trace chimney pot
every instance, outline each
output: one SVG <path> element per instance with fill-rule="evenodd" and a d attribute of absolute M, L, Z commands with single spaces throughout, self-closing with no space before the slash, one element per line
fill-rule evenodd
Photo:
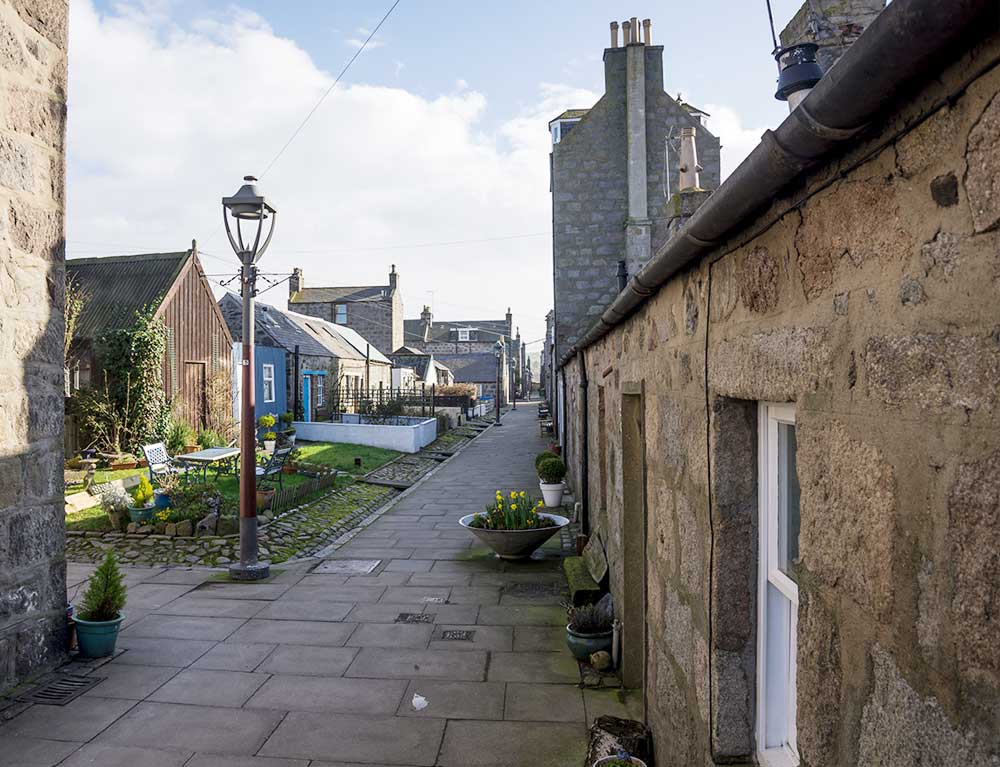
<path fill-rule="evenodd" d="M 614 21 L 610 23 L 611 48 L 618 48 L 618 30 L 619 26 L 617 22 Z"/>
<path fill-rule="evenodd" d="M 640 31 L 638 22 L 637 17 L 632 17 L 630 20 L 630 42 L 633 44 L 639 43 L 639 35 Z"/>
<path fill-rule="evenodd" d="M 703 168 L 697 163 L 696 134 L 695 128 L 691 127 L 681 128 L 680 139 L 679 176 L 679 190 L 683 191 L 700 188 L 700 182 L 699 173 Z"/>
<path fill-rule="evenodd" d="M 630 21 L 626 20 L 622 22 L 622 40 L 623 46 L 627 46 L 632 43 L 631 36 L 631 26 Z"/>
<path fill-rule="evenodd" d="M 651 35 L 651 19 L 646 19 L 642 20 L 643 34 L 643 40 L 644 44 L 648 46 L 652 44 Z"/>

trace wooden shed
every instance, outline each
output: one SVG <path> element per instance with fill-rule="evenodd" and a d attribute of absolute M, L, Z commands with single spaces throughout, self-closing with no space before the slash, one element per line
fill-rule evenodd
<path fill-rule="evenodd" d="M 155 306 L 155 315 L 163 320 L 166 330 L 166 351 L 163 362 L 164 387 L 177 415 L 196 428 L 205 427 L 209 406 L 209 390 L 216 376 L 223 377 L 227 393 L 230 378 L 232 338 L 217 305 L 197 254 L 196 244 L 192 243 L 192 249 L 181 252 L 114 256 L 68 260 L 66 264 L 67 280 L 73 280 L 87 297 L 74 334 L 76 367 L 69 374 L 72 389 L 101 384 L 104 375 L 93 352 L 94 341 L 109 331 L 128 327 L 139 310 Z"/>

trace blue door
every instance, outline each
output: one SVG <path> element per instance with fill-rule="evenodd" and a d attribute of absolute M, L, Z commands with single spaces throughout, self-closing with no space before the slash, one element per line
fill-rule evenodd
<path fill-rule="evenodd" d="M 310 376 L 303 376 L 303 409 L 304 421 L 307 422 L 311 421 Z"/>

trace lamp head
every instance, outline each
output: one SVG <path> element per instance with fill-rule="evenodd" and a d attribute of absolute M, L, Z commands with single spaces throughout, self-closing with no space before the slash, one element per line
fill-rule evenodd
<path fill-rule="evenodd" d="M 255 176 L 249 175 L 244 177 L 245 182 L 233 196 L 223 198 L 222 203 L 234 218 L 245 220 L 256 220 L 265 219 L 271 214 L 275 213 L 275 209 L 260 192 L 256 184 L 257 180 Z"/>

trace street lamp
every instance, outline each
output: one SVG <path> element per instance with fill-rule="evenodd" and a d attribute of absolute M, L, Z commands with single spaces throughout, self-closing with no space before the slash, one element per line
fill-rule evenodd
<path fill-rule="evenodd" d="M 494 346 L 494 352 L 496 359 L 496 380 L 495 403 L 495 422 L 497 426 L 501 425 L 500 413 L 501 413 L 500 397 L 502 390 L 502 360 L 504 352 L 504 344 L 499 339 Z"/>
<path fill-rule="evenodd" d="M 245 184 L 232 196 L 222 198 L 224 224 L 229 241 L 241 262 L 242 326 L 242 383 L 240 433 L 240 560 L 229 567 L 230 576 L 236 580 L 257 580 L 269 577 L 269 565 L 265 562 L 258 562 L 258 548 L 256 502 L 256 447 L 254 379 L 254 297 L 256 293 L 257 262 L 269 245 L 274 228 L 276 211 L 260 193 L 255 184 L 257 180 L 254 176 L 244 176 Z M 270 222 L 266 236 L 261 243 L 265 222 L 270 217 Z M 241 227 L 245 222 L 249 230 L 245 237 Z M 230 222 L 230 217 L 235 223 L 235 237 Z"/>

